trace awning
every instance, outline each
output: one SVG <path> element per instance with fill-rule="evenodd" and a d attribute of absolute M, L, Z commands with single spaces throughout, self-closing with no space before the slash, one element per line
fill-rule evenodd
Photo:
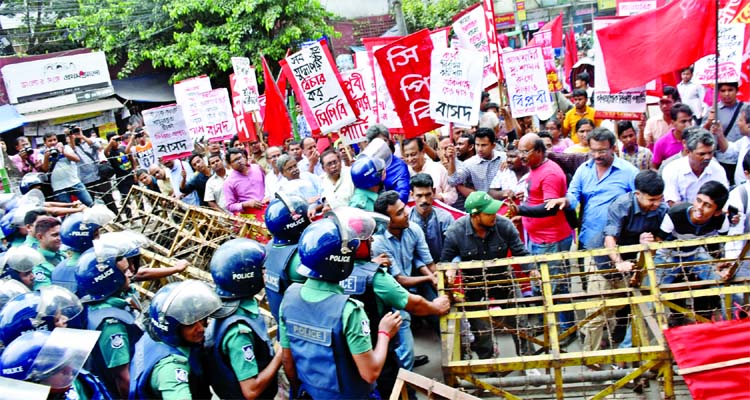
<path fill-rule="evenodd" d="M 149 75 L 118 80 L 112 80 L 112 86 L 114 87 L 116 95 L 127 100 L 146 102 L 153 102 L 164 103 L 175 102 L 174 92 L 173 87 L 169 84 L 170 74 L 166 73 Z"/>
<path fill-rule="evenodd" d="M 24 114 L 24 120 L 28 123 L 49 120 L 57 118 L 66 117 L 115 109 L 122 108 L 124 105 L 114 98 L 108 98 L 99 100 L 67 106 L 51 110 L 33 113 Z"/>
<path fill-rule="evenodd" d="M 24 125 L 25 124 L 25 120 L 16 110 L 14 106 L 10 105 L 4 105 L 0 107 L 0 133 L 6 132 Z"/>

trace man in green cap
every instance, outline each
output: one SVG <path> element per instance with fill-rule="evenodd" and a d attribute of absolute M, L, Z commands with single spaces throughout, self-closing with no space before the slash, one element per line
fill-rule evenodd
<path fill-rule="evenodd" d="M 497 214 L 503 203 L 494 199 L 484 191 L 474 191 L 465 200 L 465 209 L 468 214 L 455 221 L 447 231 L 441 256 L 441 262 L 452 262 L 458 258 L 462 261 L 487 260 L 506 258 L 509 252 L 514 256 L 523 256 L 529 254 L 520 238 L 517 230 L 510 220 Z M 476 339 L 472 346 L 479 359 L 496 358 L 490 321 L 482 319 L 469 319 L 471 329 Z M 511 285 L 495 285 L 487 287 L 466 287 L 466 301 L 472 302 L 486 300 L 502 300 L 515 298 L 517 288 Z M 513 273 L 510 266 L 487 268 L 476 268 L 461 270 L 464 283 L 510 279 Z M 513 338 L 516 346 L 516 353 L 520 355 L 522 344 L 515 334 Z M 513 327 L 518 325 L 516 320 L 505 321 Z M 523 269 L 529 269 L 524 264 Z"/>

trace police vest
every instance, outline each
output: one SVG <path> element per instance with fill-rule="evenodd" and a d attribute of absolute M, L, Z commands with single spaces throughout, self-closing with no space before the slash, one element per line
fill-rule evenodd
<path fill-rule="evenodd" d="M 286 271 L 290 261 L 297 250 L 297 244 L 292 244 L 279 247 L 273 245 L 272 241 L 266 245 L 265 273 L 264 280 L 270 311 L 277 322 L 279 319 L 279 308 L 285 292 L 289 286 L 293 283 Z"/>
<path fill-rule="evenodd" d="M 284 322 L 298 376 L 302 384 L 301 388 L 310 394 L 313 399 L 367 399 L 375 388 L 362 379 L 348 347 L 343 329 L 342 313 L 350 296 L 334 294 L 319 302 L 309 303 L 302 299 L 300 292 L 302 285 L 294 284 L 287 289 L 282 307 Z M 331 375 L 329 366 L 335 366 L 336 373 Z"/>
<path fill-rule="evenodd" d="M 135 316 L 126 310 L 114 306 L 91 310 L 90 307 L 86 307 L 88 311 L 87 330 L 100 330 L 101 326 L 106 319 L 114 318 L 126 326 L 129 343 L 129 353 L 132 359 L 135 349 L 135 345 L 140 339 L 144 332 L 136 324 Z M 89 368 L 98 375 L 109 390 L 113 393 L 117 393 L 117 385 L 112 375 L 109 371 L 99 346 L 95 346 L 89 359 Z M 110 338 L 112 347 L 116 348 L 118 341 L 114 338 Z"/>
<path fill-rule="evenodd" d="M 364 308 L 370 322 L 372 343 L 377 343 L 378 327 L 379 322 L 384 314 L 379 311 L 377 305 L 377 297 L 374 291 L 373 284 L 374 277 L 380 267 L 379 265 L 371 262 L 356 262 L 351 275 L 339 283 L 344 290 L 344 294 L 350 295 L 353 298 L 360 301 L 364 304 Z"/>
<path fill-rule="evenodd" d="M 52 284 L 58 285 L 64 287 L 77 295 L 77 281 L 75 276 L 75 272 L 77 268 L 77 264 L 66 259 L 59 263 L 52 272 L 51 279 Z"/>
<path fill-rule="evenodd" d="M 150 384 L 151 374 L 157 363 L 163 359 L 171 355 L 177 355 L 184 356 L 184 354 L 178 349 L 165 343 L 155 341 L 147 334 L 142 336 L 135 346 L 135 352 L 131 361 L 129 372 L 130 372 L 130 378 L 129 399 L 150 399 L 161 398 L 161 394 L 153 390 Z M 193 398 L 210 398 L 211 396 L 208 386 L 202 379 L 200 366 L 197 354 L 191 352 L 189 359 L 189 383 L 191 394 Z"/>
<path fill-rule="evenodd" d="M 239 322 L 245 323 L 252 329 L 254 346 L 253 350 L 259 373 L 269 364 L 274 355 L 272 343 L 262 316 L 253 319 L 246 316 L 235 314 L 220 320 L 214 320 L 206 335 L 206 346 L 205 369 L 208 380 L 215 393 L 222 399 L 233 399 L 244 398 L 242 391 L 227 354 L 222 354 L 221 345 L 229 328 Z M 278 385 L 276 375 L 259 398 L 264 399 L 274 399 L 277 393 Z"/>

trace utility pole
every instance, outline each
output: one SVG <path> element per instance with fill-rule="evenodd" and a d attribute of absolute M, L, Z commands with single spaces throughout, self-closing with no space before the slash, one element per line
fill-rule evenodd
<path fill-rule="evenodd" d="M 392 0 L 391 5 L 392 5 L 400 37 L 401 36 L 405 36 L 408 34 L 403 12 L 402 8 L 402 4 L 401 0 Z"/>

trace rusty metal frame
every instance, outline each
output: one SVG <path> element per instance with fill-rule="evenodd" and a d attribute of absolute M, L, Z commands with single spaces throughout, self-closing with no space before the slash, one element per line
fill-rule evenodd
<path fill-rule="evenodd" d="M 621 247 L 616 250 L 606 249 L 548 254 L 487 261 L 474 261 L 438 264 L 438 291 L 442 294 L 450 294 L 457 289 L 447 285 L 446 272 L 450 270 L 510 266 L 514 264 L 535 264 L 539 266 L 542 295 L 534 298 L 467 302 L 455 304 L 450 313 L 440 319 L 442 350 L 442 368 L 446 384 L 453 387 L 468 386 L 508 399 L 521 399 L 524 393 L 500 386 L 492 375 L 535 368 L 547 369 L 554 379 L 554 398 L 564 399 L 567 389 L 563 381 L 563 368 L 627 362 L 635 363 L 634 369 L 591 397 L 598 399 L 610 395 L 634 379 L 654 372 L 661 377 L 661 389 L 667 399 L 674 398 L 675 387 L 672 357 L 662 333 L 668 326 L 666 313 L 669 308 L 679 312 L 691 311 L 674 303 L 673 300 L 710 296 L 750 293 L 750 280 L 735 279 L 729 282 L 714 281 L 688 282 L 661 286 L 656 285 L 656 267 L 652 252 L 656 250 L 745 240 L 746 244 L 741 254 L 732 267 L 733 274 L 741 261 L 745 261 L 750 243 L 750 234 L 731 237 L 714 237 L 688 241 L 668 242 Z M 544 318 L 544 340 L 534 338 L 533 343 L 544 342 L 541 346 L 546 353 L 527 356 L 504 357 L 482 360 L 462 360 L 460 322 L 462 318 L 493 318 L 513 316 L 530 316 L 542 314 Z M 560 276 L 550 276 L 547 262 L 606 255 L 613 251 L 624 253 L 640 252 L 641 257 L 639 282 L 645 274 L 652 284 L 645 287 L 632 287 L 604 291 L 596 293 L 552 295 L 551 280 Z M 633 348 L 567 352 L 560 348 L 560 341 L 589 322 L 596 315 L 612 308 L 631 307 L 633 322 Z M 589 311 L 590 315 L 576 322 L 575 326 L 564 332 L 558 332 L 557 312 L 572 310 Z M 534 278 L 517 279 L 495 280 L 466 285 L 476 287 L 524 282 Z M 504 331 L 522 337 L 524 333 L 500 323 L 494 323 Z M 572 273 L 567 276 L 586 276 L 615 272 L 606 270 L 581 273 Z M 727 260 L 715 260 L 707 263 L 711 264 Z M 525 308 L 517 306 L 526 302 Z"/>

